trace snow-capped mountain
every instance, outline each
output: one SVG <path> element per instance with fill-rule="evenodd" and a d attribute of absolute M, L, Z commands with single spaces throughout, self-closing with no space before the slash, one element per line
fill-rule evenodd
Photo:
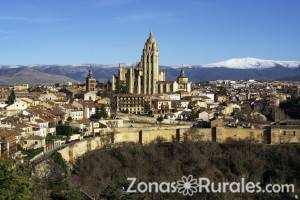
<path fill-rule="evenodd" d="M 237 69 L 263 69 L 275 67 L 279 67 L 277 66 L 291 68 L 296 68 L 300 67 L 300 61 L 284 61 L 266 60 L 254 58 L 235 58 L 231 59 L 215 63 L 204 65 L 202 66 L 211 68 L 216 67 L 221 67 Z"/>
<path fill-rule="evenodd" d="M 176 64 L 169 66 L 176 69 L 179 68 L 181 69 L 182 68 L 191 68 L 194 66 L 191 64 Z"/>

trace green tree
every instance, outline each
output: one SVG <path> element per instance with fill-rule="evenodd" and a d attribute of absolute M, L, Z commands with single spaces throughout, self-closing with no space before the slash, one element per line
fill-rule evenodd
<path fill-rule="evenodd" d="M 7 161 L 0 161 L 0 199 L 7 200 L 31 200 L 32 194 L 32 185 L 29 178 L 29 172 L 28 168 L 24 165 L 15 167 L 11 162 Z"/>
<path fill-rule="evenodd" d="M 52 168 L 50 171 L 50 175 L 48 181 L 48 189 L 50 192 L 50 199 L 53 200 L 80 200 L 81 198 L 80 192 L 78 188 L 74 186 L 73 185 L 68 174 L 68 170 L 67 162 L 62 158 L 61 154 L 60 154 L 56 152 L 51 156 Z"/>
<path fill-rule="evenodd" d="M 192 110 L 190 114 L 189 119 L 190 121 L 194 121 L 198 118 L 198 114 L 200 114 L 196 111 Z"/>
<path fill-rule="evenodd" d="M 8 106 L 9 105 L 13 104 L 15 102 L 16 98 L 14 91 L 13 89 L 8 97 L 7 102 Z"/>
<path fill-rule="evenodd" d="M 41 148 L 33 149 L 25 149 L 27 150 L 23 149 L 21 150 L 23 154 L 27 155 L 26 159 L 27 157 L 27 159 L 31 159 L 37 155 L 43 152 L 44 151 L 44 147 L 39 147 Z"/>
<path fill-rule="evenodd" d="M 108 116 L 108 113 L 106 111 L 105 106 L 101 106 L 101 108 L 96 110 L 96 113 L 91 116 L 91 120 L 92 119 L 98 120 L 104 118 L 105 120 Z"/>
<path fill-rule="evenodd" d="M 67 119 L 68 122 L 71 122 L 73 119 L 70 115 Z"/>
<path fill-rule="evenodd" d="M 164 119 L 162 116 L 160 116 L 157 118 L 157 122 L 161 123 Z"/>
<path fill-rule="evenodd" d="M 61 135 L 69 137 L 73 134 L 73 130 L 71 126 L 63 125 L 58 125 L 56 128 L 56 133 L 57 135 Z"/>

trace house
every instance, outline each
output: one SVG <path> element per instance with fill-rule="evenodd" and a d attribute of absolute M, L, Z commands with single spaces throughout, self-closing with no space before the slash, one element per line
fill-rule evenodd
<path fill-rule="evenodd" d="M 45 138 L 40 136 L 34 135 L 35 136 L 24 137 L 26 138 L 21 138 L 21 140 L 20 145 L 21 145 L 23 149 L 30 149 L 45 148 L 46 146 Z"/>
<path fill-rule="evenodd" d="M 222 112 L 223 114 L 228 116 L 232 114 L 234 110 L 241 110 L 241 107 L 239 105 L 230 103 L 231 104 L 229 104 L 224 108 Z"/>
<path fill-rule="evenodd" d="M 145 95 L 127 94 L 118 94 L 113 96 L 111 106 L 114 112 L 122 112 L 133 113 L 137 114 L 140 113 L 144 113 L 145 109 L 146 102 L 147 98 Z"/>
<path fill-rule="evenodd" d="M 185 100 L 180 100 L 180 108 L 188 108 L 190 102 Z"/>
<path fill-rule="evenodd" d="M 198 114 L 198 119 L 204 121 L 209 122 L 210 120 L 210 119 L 214 118 L 214 113 L 213 112 L 203 111 Z"/>
<path fill-rule="evenodd" d="M 17 142 L 19 135 L 17 131 L 13 129 L 0 128 L 0 157 L 14 157 L 14 155 L 17 151 Z"/>
<path fill-rule="evenodd" d="M 200 96 L 198 97 L 202 100 L 200 101 L 203 101 L 207 103 L 213 103 L 214 101 L 214 96 L 212 95 L 202 95 L 204 96 Z"/>
<path fill-rule="evenodd" d="M 94 91 L 88 91 L 90 92 L 86 92 L 83 94 L 83 98 L 86 102 L 86 100 L 92 101 L 96 101 L 97 97 L 96 92 Z"/>
<path fill-rule="evenodd" d="M 92 128 L 91 130 L 91 134 L 96 135 L 100 135 L 105 133 L 105 131 L 106 133 L 108 128 L 107 125 L 104 124 L 99 122 L 93 122 L 92 120 L 91 125 L 92 125 L 91 128 Z"/>
<path fill-rule="evenodd" d="M 90 121 L 87 119 L 83 119 L 79 120 L 73 120 L 67 124 L 70 124 L 68 125 L 74 128 L 78 128 L 80 132 L 84 134 L 85 135 L 90 135 Z"/>
<path fill-rule="evenodd" d="M 15 127 L 12 125 L 17 124 L 22 122 L 22 119 L 16 116 L 11 116 L 9 117 L 3 117 L 0 121 L 0 127 L 5 128 L 11 128 Z"/>
<path fill-rule="evenodd" d="M 186 120 L 191 116 L 192 110 L 187 108 L 182 111 L 177 111 L 179 112 L 173 114 L 177 115 L 177 119 L 184 120 Z"/>
<path fill-rule="evenodd" d="M 155 110 L 156 110 L 161 113 L 164 113 L 170 111 L 172 108 L 172 101 L 170 100 L 160 100 L 156 99 L 158 100 L 154 100 L 154 106 Z"/>
<path fill-rule="evenodd" d="M 35 124 L 37 124 L 37 127 L 38 125 L 40 131 L 39 136 L 46 137 L 48 133 L 49 122 L 40 118 L 36 119 L 35 120 Z"/>
<path fill-rule="evenodd" d="M 33 127 L 30 125 L 26 123 L 22 122 L 23 123 L 16 123 L 12 124 L 13 127 L 21 131 L 18 133 L 20 133 L 22 137 L 28 137 L 28 136 L 33 134 Z"/>
<path fill-rule="evenodd" d="M 65 104 L 67 105 L 60 106 L 60 107 L 65 114 L 64 118 L 65 122 L 70 116 L 73 120 L 79 120 L 83 119 L 83 110 L 80 110 L 71 104 Z"/>
<path fill-rule="evenodd" d="M 107 125 L 104 124 L 96 121 L 90 121 L 86 119 L 81 119 L 83 120 L 75 120 L 69 123 L 70 126 L 76 128 L 78 128 L 81 133 L 83 133 L 84 136 L 95 135 L 104 133 L 107 129 Z"/>
<path fill-rule="evenodd" d="M 188 108 L 190 102 L 186 100 L 176 100 L 172 101 L 172 108 L 173 108 L 177 110 L 181 110 L 185 108 Z"/>
<path fill-rule="evenodd" d="M 14 103 L 5 107 L 6 111 L 6 115 L 9 116 L 17 115 L 17 114 L 26 109 L 29 107 L 29 104 L 25 101 L 21 99 L 17 99 Z"/>
<path fill-rule="evenodd" d="M 19 98 L 28 104 L 28 108 L 30 106 L 36 106 L 40 104 L 40 101 L 38 100 L 25 97 L 21 97 L 23 98 Z"/>
<path fill-rule="evenodd" d="M 45 137 L 47 134 L 51 133 L 51 134 L 55 132 L 55 127 L 58 122 L 60 119 L 59 117 L 53 114 L 54 110 L 51 111 L 42 106 L 38 106 L 36 107 L 32 107 L 25 111 L 27 112 L 29 117 L 30 117 L 30 123 L 33 124 L 37 125 L 38 130 L 39 128 L 39 133 L 35 132 L 37 135 Z"/>
<path fill-rule="evenodd" d="M 56 106 L 52 108 L 49 112 L 56 117 L 57 121 L 63 121 L 65 120 L 65 116 L 66 114 L 62 109 L 61 107 L 57 106 Z"/>
<path fill-rule="evenodd" d="M 42 101 L 48 101 L 46 100 L 53 101 L 58 100 L 58 97 L 53 93 L 51 93 L 47 92 L 47 93 L 40 95 L 39 100 Z"/>
<path fill-rule="evenodd" d="M 96 113 L 96 110 L 100 108 L 102 106 L 99 104 L 95 103 L 92 101 L 87 101 L 77 100 L 79 101 L 75 101 L 71 104 L 75 107 L 80 110 L 83 110 L 83 118 L 85 119 L 89 119 L 91 116 L 92 115 Z"/>

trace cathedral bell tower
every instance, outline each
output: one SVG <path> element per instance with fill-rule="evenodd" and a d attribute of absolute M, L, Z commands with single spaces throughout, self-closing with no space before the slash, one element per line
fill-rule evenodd
<path fill-rule="evenodd" d="M 143 68 L 143 84 L 142 93 L 145 94 L 156 94 L 158 90 L 157 81 L 159 81 L 159 55 L 157 43 L 151 32 L 150 32 L 149 36 L 144 46 L 143 52 L 142 54 L 141 61 Z"/>

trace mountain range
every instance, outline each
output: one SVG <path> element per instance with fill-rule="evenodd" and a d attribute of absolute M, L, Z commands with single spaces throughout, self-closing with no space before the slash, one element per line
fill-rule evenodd
<path fill-rule="evenodd" d="M 225 79 L 236 80 L 246 80 L 250 79 L 263 80 L 300 80 L 300 61 L 283 61 L 265 60 L 253 58 L 235 58 L 211 64 L 203 65 L 185 65 L 161 66 L 162 69 L 166 70 L 167 78 L 169 80 L 175 80 L 180 72 L 181 68 L 184 68 L 186 75 L 194 82 L 198 81 L 219 80 Z M 70 81 L 75 82 L 83 81 L 88 74 L 89 66 L 87 63 L 82 65 L 0 65 L 0 85 L 10 85 L 18 83 L 24 83 L 35 84 L 42 83 L 47 84 Z M 92 70 L 94 75 L 98 81 L 106 81 L 111 79 L 112 75 L 118 71 L 118 65 L 111 64 L 109 65 L 98 64 L 93 66 Z"/>
<path fill-rule="evenodd" d="M 300 61 L 282 61 L 266 60 L 254 58 L 247 57 L 249 58 L 235 58 L 219 62 L 211 64 L 204 65 L 204 67 L 221 67 L 237 69 L 263 69 L 277 67 L 296 68 L 300 67 Z"/>

